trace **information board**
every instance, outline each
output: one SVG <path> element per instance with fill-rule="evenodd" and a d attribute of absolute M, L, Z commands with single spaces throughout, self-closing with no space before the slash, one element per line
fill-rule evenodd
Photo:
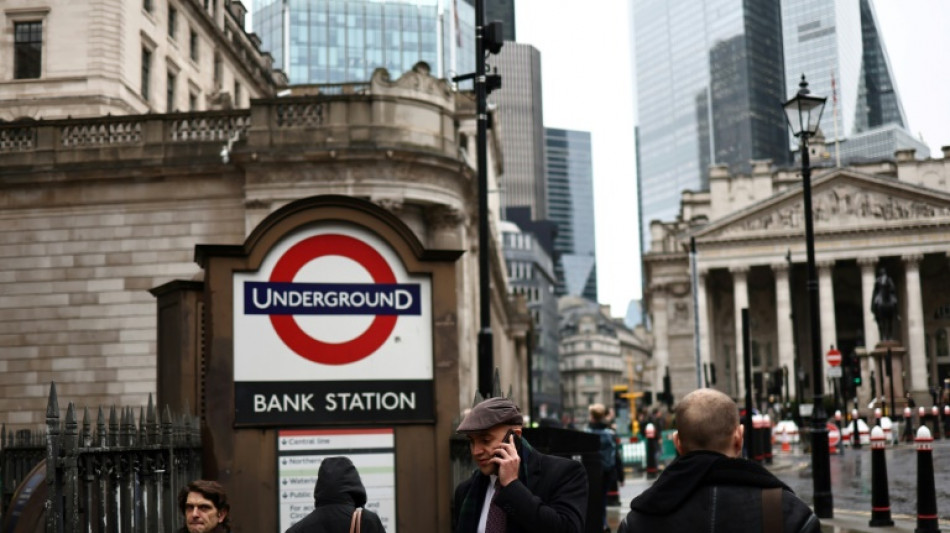
<path fill-rule="evenodd" d="M 314 508 L 314 493 L 320 465 L 325 458 L 340 456 L 346 456 L 352 461 L 359 473 L 367 494 L 367 502 L 365 508 L 374 512 L 379 516 L 387 532 L 392 533 L 396 531 L 395 466 L 394 433 L 392 428 L 375 428 L 371 429 L 291 430 L 279 430 L 277 435 L 279 531 L 284 531 L 309 514 Z"/>

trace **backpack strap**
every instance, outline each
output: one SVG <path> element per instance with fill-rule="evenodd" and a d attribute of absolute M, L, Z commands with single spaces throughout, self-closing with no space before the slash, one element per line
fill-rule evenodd
<path fill-rule="evenodd" d="M 782 488 L 771 488 L 762 490 L 762 518 L 763 516 L 762 529 L 763 533 L 783 533 L 784 523 L 784 519 L 782 511 Z"/>

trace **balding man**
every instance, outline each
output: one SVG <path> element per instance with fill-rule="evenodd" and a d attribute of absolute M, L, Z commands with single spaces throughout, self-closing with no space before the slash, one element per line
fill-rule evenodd
<path fill-rule="evenodd" d="M 713 389 L 698 389 L 685 396 L 675 409 L 676 431 L 673 436 L 673 442 L 680 456 L 666 468 L 654 484 L 631 502 L 631 510 L 621 524 L 618 533 L 629 533 L 645 531 L 707 532 L 734 532 L 782 531 L 786 533 L 820 533 L 820 523 L 812 510 L 783 483 L 763 467 L 740 457 L 743 441 L 743 427 L 739 424 L 738 407 L 731 398 Z"/>

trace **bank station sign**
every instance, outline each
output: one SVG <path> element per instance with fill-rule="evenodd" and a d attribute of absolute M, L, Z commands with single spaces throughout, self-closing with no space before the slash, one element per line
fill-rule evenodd
<path fill-rule="evenodd" d="M 233 277 L 234 313 L 234 362 L 235 424 L 249 426 L 419 422 L 434 419 L 431 287 L 429 276 L 410 276 L 389 244 L 373 233 L 359 227 L 342 223 L 314 225 L 286 235 L 268 254 L 257 272 L 236 272 Z"/>

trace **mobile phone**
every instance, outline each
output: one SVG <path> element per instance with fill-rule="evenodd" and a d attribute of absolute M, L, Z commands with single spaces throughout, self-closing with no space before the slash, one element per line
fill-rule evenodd
<path fill-rule="evenodd" d="M 513 429 L 509 429 L 505 435 L 502 440 L 502 443 L 514 443 L 513 438 L 514 440 L 515 433 Z M 496 452 L 495 457 L 500 456 Z"/>

